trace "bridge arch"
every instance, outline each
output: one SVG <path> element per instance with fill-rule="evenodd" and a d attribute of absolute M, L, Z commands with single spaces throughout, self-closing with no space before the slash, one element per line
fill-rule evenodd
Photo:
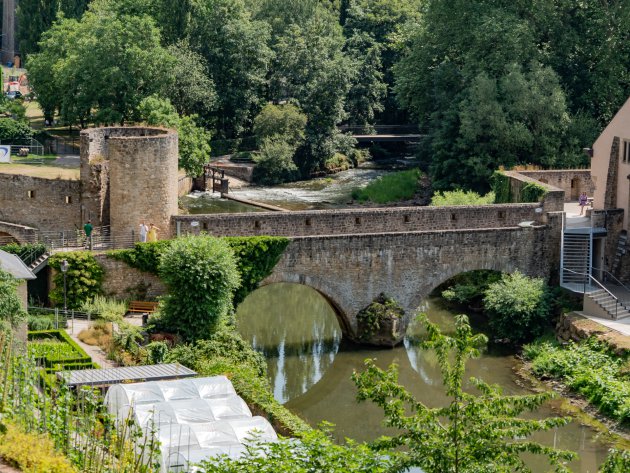
<path fill-rule="evenodd" d="M 295 284 L 299 284 L 310 288 L 314 290 L 326 300 L 333 310 L 335 314 L 344 338 L 348 337 L 353 338 L 354 330 L 352 312 L 348 312 L 336 296 L 334 289 L 330 284 L 331 281 L 327 282 L 315 277 L 300 274 L 281 272 L 273 274 L 261 282 L 259 287 L 282 283 Z"/>

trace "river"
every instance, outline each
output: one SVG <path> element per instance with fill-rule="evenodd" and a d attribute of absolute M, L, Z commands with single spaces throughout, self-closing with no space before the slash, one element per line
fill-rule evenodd
<path fill-rule="evenodd" d="M 436 359 L 432 353 L 419 350 L 414 342 L 420 328 L 414 324 L 409 328 L 404 344 L 394 349 L 379 349 L 354 346 L 344 341 L 333 309 L 319 293 L 307 287 L 294 284 L 276 284 L 261 288 L 249 295 L 237 309 L 237 321 L 240 332 L 255 348 L 266 356 L 269 374 L 275 397 L 293 411 L 315 425 L 324 420 L 334 423 L 336 436 L 340 438 L 348 437 L 361 441 L 372 440 L 388 432 L 381 424 L 383 417 L 380 408 L 365 402 L 360 404 L 356 403 L 356 390 L 350 378 L 353 370 L 362 370 L 365 358 L 373 358 L 382 369 L 395 362 L 399 367 L 399 381 L 422 402 L 434 408 L 447 403 Z M 606 457 L 608 446 L 597 438 L 596 431 L 572 421 L 568 426 L 536 435 L 535 440 L 545 444 L 578 452 L 580 458 L 571 464 L 573 471 L 583 473 L 595 473 Z M 505 394 L 522 394 L 528 391 L 518 384 L 514 371 L 517 361 L 512 355 L 486 352 L 479 358 L 469 362 L 466 377 L 474 376 L 502 386 Z M 439 299 L 428 298 L 421 309 L 446 331 L 453 327 L 453 314 L 440 304 Z M 535 472 L 548 471 L 547 463 L 538 458 L 528 458 L 528 463 Z M 553 416 L 552 406 L 547 405 L 540 409 L 534 416 Z"/>
<path fill-rule="evenodd" d="M 341 172 L 327 177 L 272 186 L 254 186 L 237 189 L 230 189 L 230 194 L 245 199 L 269 204 L 292 210 L 328 209 L 346 206 L 351 200 L 351 193 L 354 188 L 363 187 L 370 182 L 387 173 L 393 171 L 389 170 L 359 168 Z M 183 210 L 191 214 L 196 214 L 263 211 L 262 209 L 220 198 L 219 194 L 205 193 L 195 193 L 180 198 L 180 205 Z"/>

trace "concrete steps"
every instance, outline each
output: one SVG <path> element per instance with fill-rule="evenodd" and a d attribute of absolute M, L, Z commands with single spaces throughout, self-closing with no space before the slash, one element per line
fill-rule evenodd
<path fill-rule="evenodd" d="M 630 317 L 630 308 L 623 305 L 613 295 L 602 289 L 600 289 L 584 295 L 589 298 L 608 314 L 609 318 L 613 320 L 618 320 Z"/>

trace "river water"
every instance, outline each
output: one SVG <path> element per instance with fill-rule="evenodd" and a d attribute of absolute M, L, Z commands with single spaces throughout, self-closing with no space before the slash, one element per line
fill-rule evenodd
<path fill-rule="evenodd" d="M 351 193 L 354 188 L 363 187 L 370 182 L 392 170 L 368 169 L 359 168 L 341 172 L 327 177 L 272 186 L 254 186 L 237 189 L 230 189 L 230 194 L 245 199 L 269 204 L 292 210 L 330 209 L 344 206 L 351 201 Z M 195 193 L 180 199 L 180 206 L 190 214 L 197 214 L 262 211 L 262 209 L 220 198 L 219 194 L 205 193 Z"/>
<path fill-rule="evenodd" d="M 319 293 L 307 287 L 294 284 L 276 284 L 261 288 L 249 295 L 237 309 L 237 321 L 240 332 L 255 348 L 266 356 L 269 374 L 275 397 L 287 407 L 314 425 L 324 420 L 337 424 L 335 431 L 338 438 L 350 437 L 360 441 L 372 440 L 388 432 L 381 424 L 383 416 L 379 408 L 369 403 L 356 403 L 356 388 L 350 378 L 353 370 L 362 370 L 365 358 L 375 359 L 378 366 L 385 368 L 394 362 L 399 366 L 399 381 L 422 402 L 432 407 L 443 406 L 446 402 L 438 365 L 433 353 L 419 350 L 413 340 L 420 332 L 420 327 L 413 325 L 409 328 L 404 344 L 394 349 L 379 349 L 354 346 L 344 341 L 333 309 Z M 595 473 L 606 457 L 608 446 L 600 440 L 592 429 L 574 422 L 562 428 L 536 435 L 535 440 L 545 444 L 578 452 L 580 458 L 571 464 L 574 472 Z M 517 361 L 512 355 L 486 352 L 478 359 L 469 362 L 466 378 L 474 376 L 503 387 L 505 394 L 522 394 L 529 392 L 518 384 L 514 371 Z M 453 314 L 443 307 L 438 299 L 428 298 L 421 309 L 446 332 L 454 326 Z M 548 471 L 547 463 L 537 458 L 527 458 L 534 472 Z M 553 416 L 552 406 L 544 406 L 534 416 Z"/>

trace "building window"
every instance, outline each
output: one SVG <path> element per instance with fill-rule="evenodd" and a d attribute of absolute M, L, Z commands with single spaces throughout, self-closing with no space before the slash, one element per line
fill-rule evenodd
<path fill-rule="evenodd" d="M 28 198 L 33 199 L 35 198 L 35 192 L 34 190 L 30 190 L 27 192 Z"/>
<path fill-rule="evenodd" d="M 405 215 L 404 218 L 404 223 L 410 223 L 410 217 L 409 215 Z"/>
<path fill-rule="evenodd" d="M 624 163 L 630 163 L 630 140 L 624 140 L 623 143 L 622 153 L 622 158 Z"/>
<path fill-rule="evenodd" d="M 256 220 L 254 223 L 254 227 L 255 229 L 259 229 L 261 228 L 261 224 L 260 221 Z"/>
<path fill-rule="evenodd" d="M 312 225 L 312 221 L 311 218 L 307 218 L 305 222 L 306 224 L 306 226 L 310 226 Z"/>
<path fill-rule="evenodd" d="M 65 196 L 65 203 L 67 204 L 71 204 L 72 202 L 72 196 Z"/>
<path fill-rule="evenodd" d="M 361 219 L 360 217 L 356 217 L 355 220 L 355 225 L 361 225 Z"/>

